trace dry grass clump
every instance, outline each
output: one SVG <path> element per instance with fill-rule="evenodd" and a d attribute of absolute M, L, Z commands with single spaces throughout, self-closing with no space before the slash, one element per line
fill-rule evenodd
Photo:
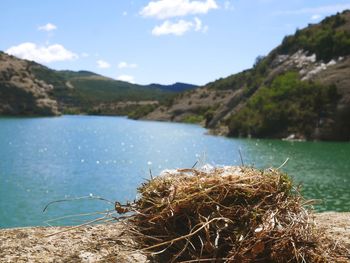
<path fill-rule="evenodd" d="M 118 204 L 116 208 L 122 212 L 131 211 L 135 212 L 129 217 L 131 227 L 130 231 L 135 237 L 143 251 L 156 254 L 161 262 L 298 262 L 346 262 L 345 258 L 338 256 L 339 248 L 330 241 L 320 237 L 309 217 L 309 213 L 303 206 L 304 201 L 298 192 L 293 189 L 291 180 L 284 174 L 276 170 L 271 169 L 262 171 L 246 167 L 225 167 L 206 170 L 186 169 L 164 172 L 159 176 L 143 184 L 138 190 L 140 197 L 126 209 Z"/>

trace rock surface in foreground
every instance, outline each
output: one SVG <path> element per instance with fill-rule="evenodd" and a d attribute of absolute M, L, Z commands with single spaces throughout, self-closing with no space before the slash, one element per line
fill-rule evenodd
<path fill-rule="evenodd" d="M 122 236 L 124 226 L 120 223 L 97 225 L 78 228 L 70 231 L 48 237 L 46 236 L 65 229 L 67 227 L 46 227 L 7 229 L 0 230 L 0 256 L 1 262 L 122 262 L 147 262 L 146 257 L 132 248 L 132 241 Z M 316 222 L 319 227 L 324 228 L 326 233 L 332 238 L 345 244 L 348 249 L 350 249 L 350 213 L 339 213 L 329 212 L 316 215 Z"/>
<path fill-rule="evenodd" d="M 147 262 L 146 257 L 132 248 L 132 244 L 131 240 L 121 236 L 123 233 L 123 225 L 120 223 L 96 225 L 82 227 L 48 237 L 47 236 L 60 231 L 67 229 L 67 227 L 37 227 L 9 229 L 0 230 L 0 262 L 97 262 Z"/>

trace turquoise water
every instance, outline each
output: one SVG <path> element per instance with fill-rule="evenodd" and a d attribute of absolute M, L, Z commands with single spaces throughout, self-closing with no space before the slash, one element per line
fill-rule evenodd
<path fill-rule="evenodd" d="M 303 183 L 303 194 L 308 198 L 323 199 L 322 203 L 317 206 L 317 210 L 350 211 L 350 143 L 306 142 L 285 142 L 277 140 L 233 139 L 205 135 L 206 130 L 196 125 L 138 121 L 117 117 L 73 116 L 65 116 L 54 118 L 0 118 L 0 228 L 23 226 L 44 225 L 47 220 L 66 215 L 104 210 L 114 208 L 107 203 L 96 200 L 80 200 L 56 203 L 49 207 L 45 214 L 42 210 L 49 201 L 93 195 L 123 202 L 134 199 L 136 195 L 136 187 L 148 177 L 150 168 L 155 175 L 164 169 L 183 167 L 191 167 L 197 160 L 214 165 L 240 165 L 239 149 L 241 151 L 245 163 L 263 168 L 281 165 L 288 156 L 290 161 L 283 169 L 291 175 L 296 183 Z M 80 217 L 60 220 L 51 224 L 78 224 L 90 217 Z"/>

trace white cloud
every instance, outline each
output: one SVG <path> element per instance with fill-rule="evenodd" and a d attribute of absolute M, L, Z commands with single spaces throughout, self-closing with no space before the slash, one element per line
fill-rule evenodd
<path fill-rule="evenodd" d="M 118 64 L 118 68 L 122 69 L 125 68 L 137 68 L 138 66 L 138 65 L 134 63 L 130 63 L 130 64 L 126 62 L 123 61 Z"/>
<path fill-rule="evenodd" d="M 156 36 L 171 34 L 173 34 L 179 36 L 183 35 L 184 33 L 188 31 L 193 27 L 193 23 L 188 21 L 182 20 L 178 21 L 177 23 L 173 23 L 167 20 L 168 21 L 162 22 L 164 23 L 159 26 L 157 26 L 152 30 L 152 34 Z"/>
<path fill-rule="evenodd" d="M 99 60 L 97 61 L 96 61 L 98 68 L 107 69 L 105 68 L 110 68 L 111 66 L 109 63 L 103 60 Z"/>
<path fill-rule="evenodd" d="M 9 48 L 5 52 L 23 59 L 31 60 L 35 61 L 39 63 L 49 63 L 59 61 L 63 61 L 77 59 L 78 55 L 66 49 L 61 45 L 57 44 L 42 46 L 38 46 L 35 44 L 30 42 L 26 42 Z"/>
<path fill-rule="evenodd" d="M 177 21 L 179 22 L 174 23 L 168 20 L 164 21 L 162 24 L 157 26 L 153 28 L 152 33 L 153 35 L 157 36 L 173 34 L 173 35 L 180 36 L 189 31 L 193 30 L 198 32 L 199 31 L 206 32 L 208 28 L 207 26 L 202 26 L 202 22 L 199 18 L 195 17 L 193 21 L 181 20 Z"/>
<path fill-rule="evenodd" d="M 53 24 L 49 23 L 45 24 L 47 25 L 39 26 L 38 29 L 40 31 L 44 31 L 49 32 L 57 29 L 57 26 Z"/>
<path fill-rule="evenodd" d="M 282 11 L 277 13 L 277 14 L 284 15 L 290 15 L 309 14 L 320 14 L 318 15 L 325 14 L 333 14 L 337 12 L 340 12 L 346 9 L 350 9 L 350 4 L 335 4 L 333 5 L 329 5 L 316 7 L 310 8 L 305 8 L 296 10 Z"/>
<path fill-rule="evenodd" d="M 321 17 L 321 15 L 317 14 L 311 16 L 311 20 L 316 21 L 314 20 L 319 20 Z"/>
<path fill-rule="evenodd" d="M 118 80 L 127 82 L 131 83 L 135 83 L 134 77 L 129 75 L 121 75 L 117 77 Z"/>
<path fill-rule="evenodd" d="M 123 16 L 127 16 L 128 14 L 127 10 L 126 12 L 125 10 L 122 14 Z"/>
<path fill-rule="evenodd" d="M 140 11 L 140 15 L 147 17 L 154 17 L 160 19 L 165 19 L 173 17 L 177 17 L 182 16 L 198 14 L 205 14 L 209 12 L 209 10 L 219 8 L 215 0 L 198 1 L 182 0 L 159 0 L 157 1 L 152 1 Z"/>

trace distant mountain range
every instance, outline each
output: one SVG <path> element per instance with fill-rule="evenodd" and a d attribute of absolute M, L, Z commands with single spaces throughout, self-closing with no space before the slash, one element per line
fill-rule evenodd
<path fill-rule="evenodd" d="M 174 99 L 172 104 L 167 106 L 160 106 L 145 117 L 145 119 L 185 122 L 198 122 L 211 129 L 212 133 L 234 136 L 266 138 L 282 138 L 332 140 L 350 140 L 350 11 L 345 11 L 332 16 L 328 17 L 318 24 L 311 24 L 303 30 L 296 30 L 295 34 L 284 38 L 281 44 L 273 50 L 266 56 L 258 56 L 255 64 L 251 69 L 217 80 L 199 88 L 181 93 Z"/>
<path fill-rule="evenodd" d="M 116 80 L 88 71 L 56 71 L 32 61 L 23 60 L 0 52 L 0 114 L 5 115 L 56 115 L 62 113 L 108 114 L 115 115 L 130 115 L 134 117 L 142 116 L 146 113 L 152 110 L 159 104 L 167 103 L 178 93 L 187 90 L 196 88 L 197 86 L 183 83 L 176 83 L 172 85 L 162 85 L 158 84 L 144 85 L 138 85 Z"/>
<path fill-rule="evenodd" d="M 177 82 L 171 85 L 152 84 L 151 84 L 147 87 L 163 90 L 168 91 L 179 92 L 183 92 L 187 90 L 191 90 L 197 88 L 198 86 L 190 84 L 183 83 Z"/>

